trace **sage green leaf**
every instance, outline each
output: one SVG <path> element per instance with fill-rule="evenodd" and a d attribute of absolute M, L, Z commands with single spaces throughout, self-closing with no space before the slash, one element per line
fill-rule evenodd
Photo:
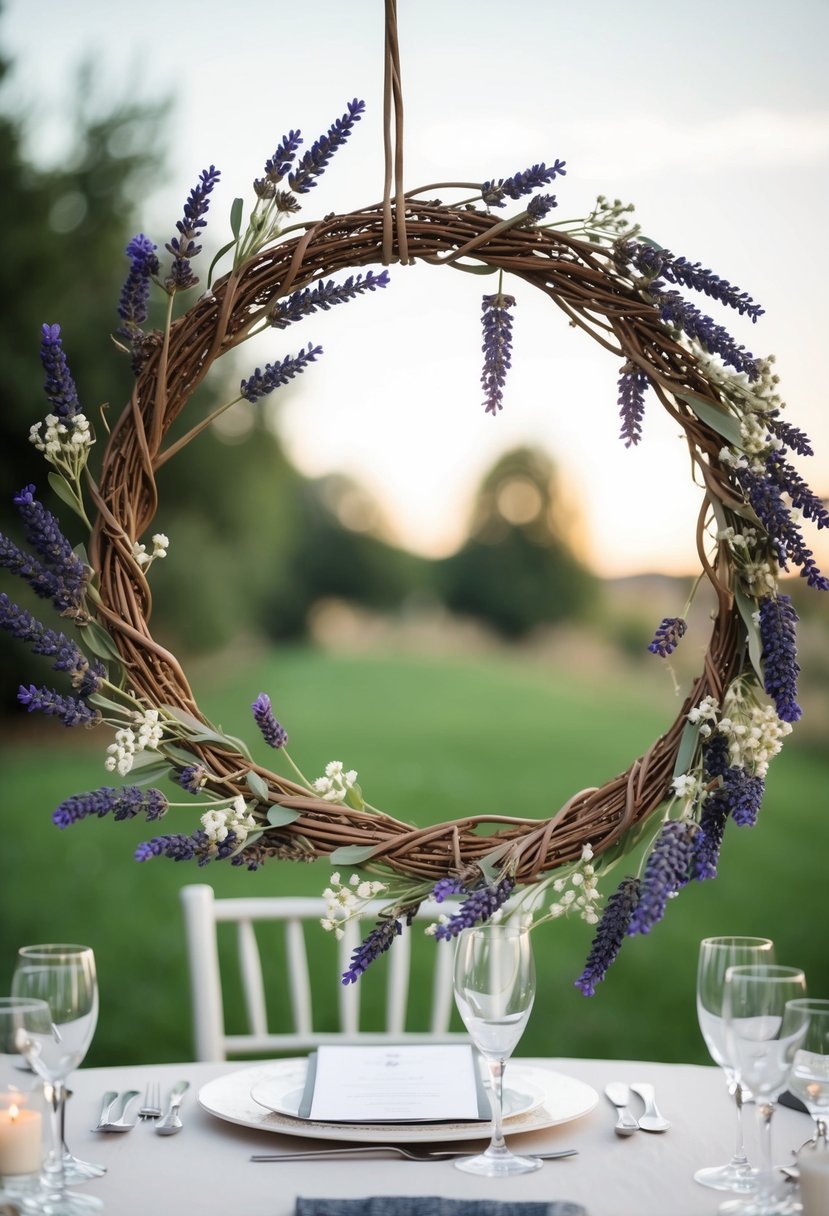
<path fill-rule="evenodd" d="M 712 402 L 691 393 L 684 393 L 676 392 L 676 397 L 691 407 L 698 417 L 728 441 L 731 446 L 741 448 L 744 443 L 738 419 L 733 415 L 720 408 Z"/>
<path fill-rule="evenodd" d="M 208 272 L 207 287 L 211 288 L 213 271 L 221 258 L 238 244 L 238 237 L 232 241 L 227 243 L 221 247 L 214 257 L 210 265 Z"/>
<path fill-rule="evenodd" d="M 138 767 L 134 765 L 128 776 L 128 780 L 133 784 L 140 786 L 150 784 L 165 778 L 172 779 L 173 771 L 170 764 L 161 759 L 157 759 L 153 764 L 147 763 Z"/>
<path fill-rule="evenodd" d="M 51 488 L 56 495 L 77 514 L 83 516 L 84 512 L 81 502 L 64 477 L 54 471 L 48 472 L 48 481 Z"/>
<path fill-rule="evenodd" d="M 86 699 L 88 703 L 98 708 L 115 714 L 122 717 L 126 711 L 124 705 L 114 701 L 100 693 L 96 692 L 89 695 Z"/>
<path fill-rule="evenodd" d="M 353 786 L 349 787 L 346 793 L 344 801 L 350 808 L 359 810 L 363 808 L 365 804 L 362 794 L 361 787 L 356 782 Z"/>
<path fill-rule="evenodd" d="M 98 657 L 107 660 L 114 660 L 120 663 L 121 657 L 113 640 L 107 631 L 94 620 L 90 620 L 82 627 L 81 636 L 83 641 L 87 648 Z"/>
<path fill-rule="evenodd" d="M 287 825 L 297 820 L 300 816 L 301 812 L 299 809 L 286 807 L 277 805 L 273 805 L 269 807 L 266 817 L 268 822 L 271 827 L 279 827 Z"/>
<path fill-rule="evenodd" d="M 350 846 L 342 846 L 333 851 L 329 856 L 329 861 L 335 864 L 357 865 L 371 857 L 377 846 L 373 845 L 366 846 L 352 845 Z"/>
<path fill-rule="evenodd" d="M 697 748 L 701 723 L 697 722 L 686 721 L 681 737 L 673 772 L 673 776 L 676 777 L 688 772 L 692 764 Z"/>
<path fill-rule="evenodd" d="M 746 630 L 749 658 L 753 668 L 761 683 L 764 684 L 764 672 L 762 660 L 762 644 L 760 636 L 759 626 L 752 616 L 757 610 L 757 603 L 738 590 L 735 594 L 735 600 Z"/>
<path fill-rule="evenodd" d="M 246 774 L 246 781 L 249 787 L 259 800 L 265 802 L 269 802 L 269 788 L 267 784 L 261 776 L 253 770 L 249 770 Z"/>
<path fill-rule="evenodd" d="M 244 200 L 240 197 L 236 197 L 233 201 L 230 213 L 230 227 L 234 237 L 237 241 L 240 235 L 243 213 Z"/>

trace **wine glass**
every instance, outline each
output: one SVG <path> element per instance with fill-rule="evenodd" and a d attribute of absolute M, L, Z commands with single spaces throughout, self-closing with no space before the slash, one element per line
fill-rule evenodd
<path fill-rule="evenodd" d="M 806 1036 L 809 1015 L 793 1006 L 806 992 L 805 973 L 797 968 L 764 964 L 732 967 L 726 971 L 723 1007 L 727 1045 L 739 1083 L 747 1085 L 754 1095 L 760 1125 L 762 1161 L 757 1180 L 758 1192 L 754 1198 L 730 1201 L 720 1207 L 721 1216 L 777 1216 L 800 1210 L 797 1201 L 775 1194 L 775 1174 L 771 1150 L 771 1122 L 777 1099 L 788 1083 L 797 1052 Z"/>
<path fill-rule="evenodd" d="M 829 1150 L 827 1139 L 827 1120 L 829 1116 L 829 1000 L 802 998 L 789 1002 L 794 1014 L 801 1013 L 806 1015 L 808 1022 L 805 1038 L 795 1055 L 794 1066 L 789 1082 L 789 1091 L 802 1101 L 817 1124 L 815 1138 L 806 1143 L 821 1151 Z"/>
<path fill-rule="evenodd" d="M 64 1156 L 63 1129 L 66 1095 L 66 1077 L 83 1061 L 93 1036 L 98 1016 L 98 993 L 94 955 L 89 947 L 64 944 L 45 944 L 20 948 L 12 983 L 13 996 L 38 998 L 47 1002 L 52 1017 L 47 1032 L 30 1035 L 22 1054 L 31 1067 L 44 1081 L 50 1114 L 51 1146 L 43 1169 L 43 1183 L 46 1194 L 42 1210 L 52 1216 L 76 1216 L 101 1209 L 102 1203 L 97 1198 L 68 1192 Z"/>
<path fill-rule="evenodd" d="M 737 1124 L 735 1151 L 729 1162 L 724 1165 L 701 1168 L 694 1175 L 695 1180 L 703 1185 L 717 1189 L 746 1193 L 756 1190 L 756 1171 L 751 1165 L 745 1152 L 742 1109 L 746 1091 L 736 1079 L 735 1069 L 727 1050 L 723 1017 L 723 999 L 725 976 L 729 966 L 773 963 L 774 955 L 773 942 L 768 938 L 740 936 L 723 936 L 704 939 L 700 945 L 697 979 L 697 1012 L 700 1029 L 711 1057 L 724 1071 L 729 1090 L 735 1095 Z"/>
<path fill-rule="evenodd" d="M 483 1154 L 456 1161 L 456 1167 L 467 1172 L 487 1176 L 508 1176 L 538 1169 L 542 1163 L 538 1158 L 517 1156 L 507 1148 L 502 1131 L 503 1075 L 506 1062 L 520 1039 L 530 1014 L 535 994 L 535 970 L 528 928 L 507 922 L 464 929 L 457 940 L 454 964 L 454 993 L 458 1010 L 474 1044 L 487 1061 L 492 1081 L 492 1132 L 490 1144 Z"/>

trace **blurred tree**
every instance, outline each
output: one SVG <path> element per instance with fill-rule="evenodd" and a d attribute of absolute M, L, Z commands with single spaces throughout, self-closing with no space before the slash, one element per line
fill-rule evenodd
<path fill-rule="evenodd" d="M 484 478 L 478 490 L 469 538 L 458 552 L 440 563 L 438 586 L 450 610 L 484 620 L 506 637 L 519 638 L 537 626 L 585 615 L 597 592 L 598 583 L 577 555 L 576 518 L 566 510 L 553 462 L 540 450 L 522 446 L 503 455 Z"/>

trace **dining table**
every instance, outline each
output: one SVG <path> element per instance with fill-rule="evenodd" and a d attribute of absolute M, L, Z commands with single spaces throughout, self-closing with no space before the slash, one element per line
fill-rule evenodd
<path fill-rule="evenodd" d="M 575 1080 L 592 1088 L 597 1098 L 591 1109 L 576 1118 L 510 1135 L 510 1120 L 505 1125 L 509 1147 L 524 1153 L 573 1148 L 576 1155 L 547 1161 L 534 1172 L 501 1179 L 474 1176 L 456 1169 L 451 1161 L 396 1160 L 379 1149 L 351 1159 L 252 1162 L 251 1155 L 343 1146 L 342 1142 L 286 1132 L 278 1117 L 257 1127 L 216 1114 L 210 1095 L 225 1087 L 247 1087 L 252 1068 L 269 1066 L 261 1061 L 192 1062 L 81 1068 L 71 1076 L 66 1121 L 66 1139 L 74 1155 L 107 1167 L 104 1175 L 79 1185 L 78 1191 L 98 1196 L 111 1216 L 229 1216 L 293 1216 L 298 1197 L 325 1199 L 385 1197 L 389 1212 L 395 1210 L 390 1197 L 412 1196 L 519 1201 L 567 1201 L 583 1205 L 589 1216 L 714 1216 L 729 1195 L 698 1185 L 692 1176 L 699 1167 L 723 1164 L 733 1151 L 736 1128 L 735 1107 L 721 1070 L 713 1066 L 636 1060 L 517 1057 L 513 1063 Z M 173 1136 L 156 1135 L 153 1120 L 139 1120 L 129 1132 L 118 1134 L 94 1130 L 104 1091 L 144 1090 L 150 1082 L 159 1082 L 163 1096 L 181 1079 L 190 1083 L 181 1108 L 182 1130 Z M 671 1121 L 670 1130 L 657 1134 L 640 1130 L 624 1138 L 613 1131 L 617 1113 L 603 1092 L 612 1080 L 653 1084 L 661 1112 Z M 773 1119 L 776 1164 L 792 1165 L 792 1152 L 811 1135 L 812 1121 L 806 1113 L 780 1105 Z M 748 1153 L 757 1159 L 758 1139 L 754 1106 L 744 1109 Z M 488 1125 L 482 1124 L 480 1137 L 459 1146 L 477 1151 L 488 1143 Z"/>

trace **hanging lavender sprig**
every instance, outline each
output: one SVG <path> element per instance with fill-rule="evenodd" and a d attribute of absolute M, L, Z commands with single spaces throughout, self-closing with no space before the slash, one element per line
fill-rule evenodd
<path fill-rule="evenodd" d="M 438 923 L 433 936 L 438 940 L 450 940 L 456 937 L 465 929 L 489 920 L 494 914 L 507 900 L 514 889 L 515 883 L 512 877 L 503 877 L 495 886 L 485 883 L 471 892 L 469 896 L 461 903 L 457 912 L 444 923 Z"/>
<path fill-rule="evenodd" d="M 787 722 L 797 722 L 802 715 L 802 710 L 797 701 L 797 680 L 800 670 L 797 660 L 796 631 L 798 615 L 788 595 L 781 594 L 762 598 L 759 609 L 759 625 L 762 647 L 761 660 L 763 665 L 765 690 L 774 701 L 777 714 L 780 719 Z"/>
<path fill-rule="evenodd" d="M 691 288 L 735 310 L 741 315 L 748 315 L 754 323 L 766 311 L 753 301 L 749 295 L 718 276 L 698 263 L 692 263 L 683 257 L 677 257 L 667 249 L 660 249 L 641 242 L 627 241 L 618 246 L 623 259 L 648 278 L 663 278 L 669 282 Z"/>
<path fill-rule="evenodd" d="M 355 983 L 373 961 L 390 949 L 396 936 L 402 934 L 402 926 L 400 920 L 389 917 L 378 921 L 375 927 L 358 947 L 353 951 L 348 969 L 342 974 L 341 981 L 343 985 Z"/>
<path fill-rule="evenodd" d="M 796 427 L 780 418 L 777 410 L 765 415 L 765 423 L 771 433 L 779 439 L 785 446 L 801 456 L 813 456 L 814 452 L 809 438 L 800 428 Z"/>
<path fill-rule="evenodd" d="M 4 593 L 0 593 L 0 627 L 30 646 L 33 653 L 53 658 L 53 669 L 68 673 L 81 696 L 85 697 L 98 690 L 106 673 L 102 665 L 97 659 L 91 664 L 76 643 L 61 633 L 47 628 L 30 613 L 17 605 Z"/>
<path fill-rule="evenodd" d="M 624 368 L 618 382 L 618 395 L 619 415 L 622 420 L 620 438 L 624 440 L 626 448 L 638 444 L 641 438 L 641 425 L 644 414 L 644 395 L 650 382 L 646 373 L 629 363 Z"/>
<path fill-rule="evenodd" d="M 0 566 L 25 580 L 31 588 L 40 598 L 49 599 L 61 610 L 74 607 L 71 601 L 67 599 L 60 580 L 29 554 L 22 550 L 4 534 L 0 533 Z"/>
<path fill-rule="evenodd" d="M 100 721 L 100 715 L 83 701 L 71 696 L 63 696 L 53 689 L 31 685 L 27 686 L 21 685 L 16 699 L 31 712 L 38 711 L 48 715 L 60 717 L 64 725 L 71 727 L 82 725 L 91 725 Z"/>
<path fill-rule="evenodd" d="M 61 419 L 73 418 L 81 409 L 77 391 L 62 348 L 61 329 L 59 324 L 43 324 L 41 328 L 41 341 L 40 356 L 42 365 L 46 375 L 44 390 L 52 408 L 52 412 Z"/>
<path fill-rule="evenodd" d="M 175 834 L 154 838 L 137 846 L 134 855 L 136 861 L 142 862 L 155 857 L 164 856 L 176 861 L 184 861 L 198 859 L 200 864 L 207 858 L 210 846 L 206 834 L 200 829 L 190 836 Z"/>
<path fill-rule="evenodd" d="M 650 652 L 664 658 L 672 654 L 687 631 L 687 623 L 682 617 L 675 618 L 663 618 L 656 631 L 655 637 L 649 644 L 647 648 Z"/>
<path fill-rule="evenodd" d="M 585 996 L 594 996 L 597 983 L 603 981 L 610 966 L 615 960 L 627 934 L 629 925 L 639 900 L 640 879 L 628 876 L 609 898 L 596 931 L 584 970 L 575 983 Z"/>
<path fill-rule="evenodd" d="M 730 808 L 727 793 L 722 787 L 709 792 L 706 796 L 700 813 L 699 828 L 693 837 L 690 867 L 691 877 L 697 881 L 701 881 L 716 878 L 720 851 Z"/>
<path fill-rule="evenodd" d="M 288 743 L 288 733 L 275 717 L 273 713 L 269 696 L 265 693 L 260 693 L 252 705 L 252 711 L 254 719 L 261 732 L 266 743 L 273 748 L 278 749 L 282 748 Z"/>
<path fill-rule="evenodd" d="M 327 134 L 319 138 L 298 162 L 295 171 L 289 174 L 288 181 L 291 191 L 300 194 L 307 192 L 316 185 L 315 179 L 324 172 L 335 152 L 345 143 L 365 109 L 365 102 L 356 98 L 347 103 L 346 113 L 329 127 Z"/>
<path fill-rule="evenodd" d="M 303 141 L 299 130 L 289 130 L 288 134 L 284 136 L 271 157 L 265 162 L 263 178 L 254 180 L 254 190 L 259 198 L 275 198 L 276 188 L 288 172 L 294 160 L 297 149 Z"/>
<path fill-rule="evenodd" d="M 152 788 L 147 790 L 137 786 L 125 786 L 120 788 L 104 787 L 91 792 L 73 795 L 63 801 L 52 814 L 52 820 L 59 828 L 64 829 L 85 818 L 92 816 L 103 817 L 110 814 L 119 821 L 135 817 L 143 813 L 148 821 L 156 820 L 165 814 L 169 803 L 165 795 L 159 790 Z"/>
<path fill-rule="evenodd" d="M 315 361 L 322 352 L 322 346 L 313 346 L 309 343 L 307 351 L 301 351 L 295 356 L 287 356 L 280 362 L 265 365 L 264 371 L 258 368 L 248 380 L 242 380 L 240 386 L 240 395 L 251 402 L 255 402 L 278 387 L 286 384 L 297 375 L 304 371 L 308 364 Z"/>
<path fill-rule="evenodd" d="M 675 820 L 665 823 L 655 843 L 646 863 L 640 886 L 639 900 L 627 929 L 627 935 L 647 934 L 655 924 L 663 918 L 668 901 L 688 880 L 692 858 L 694 833 L 698 830 L 696 825 L 689 822 Z"/>
<path fill-rule="evenodd" d="M 462 892 L 464 888 L 460 879 L 449 877 L 445 877 L 438 880 L 433 887 L 431 894 L 431 898 L 440 903 L 453 894 L 458 894 Z"/>
<path fill-rule="evenodd" d="M 53 572 L 60 586 L 59 607 L 78 607 L 81 603 L 86 581 L 86 567 L 74 552 L 69 542 L 63 534 L 56 517 L 34 498 L 35 485 L 27 485 L 12 499 L 22 522 L 26 538 L 47 569 Z"/>
<path fill-rule="evenodd" d="M 139 335 L 140 331 L 148 316 L 148 306 L 151 280 L 159 271 L 159 261 L 156 255 L 156 246 L 144 233 L 139 233 L 131 239 L 125 251 L 131 265 L 120 295 L 118 311 L 122 324 L 118 332 L 121 336 L 132 339 Z"/>
<path fill-rule="evenodd" d="M 810 586 L 818 590 L 829 590 L 829 578 L 823 576 L 816 563 L 812 552 L 806 545 L 800 530 L 783 499 L 779 487 L 766 475 L 750 467 L 742 467 L 738 464 L 734 468 L 734 475 L 751 506 L 761 521 L 768 534 L 774 548 L 779 565 L 787 570 L 789 559 L 801 568 L 801 573 Z"/>
<path fill-rule="evenodd" d="M 801 511 L 804 517 L 814 522 L 819 530 L 829 527 L 829 510 L 825 507 L 821 498 L 815 494 L 790 463 L 785 460 L 780 452 L 772 452 L 766 460 L 766 469 L 772 482 L 791 499 L 794 508 Z"/>
<path fill-rule="evenodd" d="M 209 208 L 209 196 L 220 178 L 220 172 L 212 165 L 207 169 L 203 170 L 195 187 L 191 190 L 183 210 L 183 218 L 175 225 L 180 236 L 171 238 L 164 248 L 174 257 L 170 272 L 165 282 L 167 289 L 173 291 L 188 288 L 198 283 L 198 277 L 192 273 L 191 262 L 201 251 L 202 246 L 196 243 L 206 225 L 205 216 Z"/>
<path fill-rule="evenodd" d="M 333 280 L 318 283 L 315 287 L 297 291 L 284 299 L 278 300 L 269 313 L 268 320 L 273 327 L 283 329 L 319 310 L 325 311 L 341 303 L 346 302 L 367 291 L 372 292 L 378 288 L 385 288 L 389 281 L 388 270 L 377 274 L 369 270 L 365 275 L 350 276 L 342 283 L 337 283 Z"/>
<path fill-rule="evenodd" d="M 517 303 L 513 296 L 499 292 L 492 295 L 484 295 L 482 302 L 482 315 L 484 364 L 481 380 L 485 393 L 485 411 L 494 415 L 502 409 L 503 391 L 507 371 L 511 365 L 512 341 L 512 318 L 509 311 Z"/>
<path fill-rule="evenodd" d="M 506 198 L 517 200 L 534 191 L 549 184 L 558 176 L 566 175 L 566 162 L 556 159 L 553 165 L 548 168 L 543 162 L 505 179 L 485 181 L 481 188 L 481 199 L 487 206 L 504 207 Z"/>
<path fill-rule="evenodd" d="M 751 827 L 755 825 L 765 790 L 765 783 L 762 777 L 748 772 L 743 767 L 731 766 L 723 778 L 723 791 L 732 819 L 737 826 Z"/>
<path fill-rule="evenodd" d="M 660 319 L 665 323 L 680 330 L 710 353 L 719 355 L 725 364 L 746 375 L 751 382 L 759 377 L 757 359 L 742 346 L 737 344 L 727 331 L 674 291 L 664 292 L 658 283 L 652 283 L 648 289 L 659 310 Z"/>

